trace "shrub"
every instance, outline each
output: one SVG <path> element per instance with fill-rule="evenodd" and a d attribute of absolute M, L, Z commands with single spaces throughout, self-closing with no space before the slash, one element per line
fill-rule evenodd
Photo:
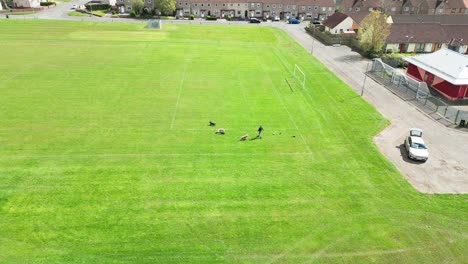
<path fill-rule="evenodd" d="M 40 2 L 40 6 L 45 6 L 56 5 L 56 3 L 54 2 Z"/>
<path fill-rule="evenodd" d="M 130 15 L 130 17 L 134 17 L 132 18 L 136 17 L 136 12 L 133 10 L 131 10 Z"/>
<path fill-rule="evenodd" d="M 194 20 L 195 17 L 192 13 L 189 18 L 190 20 Z"/>
<path fill-rule="evenodd" d="M 207 15 L 206 20 L 212 20 L 216 21 L 217 19 L 217 17 L 213 16 L 208 16 Z"/>
<path fill-rule="evenodd" d="M 226 20 L 227 18 L 227 21 L 231 21 L 232 17 L 231 16 L 227 16 Z"/>

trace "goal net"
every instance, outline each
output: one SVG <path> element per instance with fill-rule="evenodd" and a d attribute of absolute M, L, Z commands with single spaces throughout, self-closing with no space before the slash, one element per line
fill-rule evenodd
<path fill-rule="evenodd" d="M 295 64 L 293 73 L 294 79 L 298 81 L 303 89 L 305 88 L 306 75 L 305 74 L 297 64 Z"/>
<path fill-rule="evenodd" d="M 154 19 L 150 19 L 147 24 L 147 28 L 152 29 L 162 29 L 162 21 L 160 19 L 156 20 Z"/>

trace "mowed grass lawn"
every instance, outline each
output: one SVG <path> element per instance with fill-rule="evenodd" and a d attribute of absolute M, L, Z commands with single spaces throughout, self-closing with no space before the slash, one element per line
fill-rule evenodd
<path fill-rule="evenodd" d="M 165 25 L 162 30 L 147 30 L 142 23 L 109 23 L 0 20 L 0 263 L 372 263 L 467 263 L 468 208 L 466 195 L 429 195 L 416 192 L 394 166 L 381 155 L 371 138 L 389 124 L 380 114 L 281 30 L 269 27 L 243 26 Z M 292 77 L 293 64 L 298 64 L 307 74 L 306 89 L 301 89 Z M 248 134 L 253 138 L 260 123 L 265 128 L 263 139 L 239 141 L 240 136 Z M 215 128 L 226 128 L 226 135 L 214 135 Z M 216 127 L 208 127 L 208 120 L 216 121 Z"/>

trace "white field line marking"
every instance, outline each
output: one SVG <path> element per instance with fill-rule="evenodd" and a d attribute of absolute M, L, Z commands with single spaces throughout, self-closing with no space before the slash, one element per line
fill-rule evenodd
<path fill-rule="evenodd" d="M 232 153 L 227 152 L 223 153 L 114 153 L 92 154 L 44 154 L 6 155 L 0 155 L 0 158 L 48 158 L 55 157 L 60 158 L 83 157 L 143 157 L 174 156 L 174 157 L 181 156 L 248 156 L 281 155 L 310 155 L 313 153 L 302 152 L 268 153 Z"/>
<path fill-rule="evenodd" d="M 276 85 L 273 85 L 275 94 L 275 96 L 279 99 L 282 106 L 284 108 L 288 115 L 295 128 L 297 130 L 309 153 L 312 154 L 312 152 L 305 138 L 296 123 L 290 112 L 286 106 L 282 97 L 280 96 L 277 88 Z M 292 74 L 291 70 L 282 62 L 283 64 L 289 72 L 291 74 Z M 261 64 L 261 59 L 260 61 L 257 54 L 257 59 Z M 262 63 L 262 68 L 264 68 Z"/>
<path fill-rule="evenodd" d="M 182 91 L 183 85 L 185 80 L 187 68 L 188 68 L 188 63 L 186 63 L 185 66 L 184 71 L 182 75 L 182 78 L 179 85 L 179 89 L 176 103 L 175 107 L 171 124 L 170 129 L 174 129 L 173 128 L 175 121 L 177 113 L 179 103 Z"/>

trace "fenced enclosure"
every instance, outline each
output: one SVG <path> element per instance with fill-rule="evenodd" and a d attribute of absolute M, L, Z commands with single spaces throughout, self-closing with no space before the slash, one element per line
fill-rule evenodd
<path fill-rule="evenodd" d="M 386 88 L 391 90 L 406 100 L 415 100 L 415 104 L 425 112 L 429 114 L 436 114 L 443 118 L 447 121 L 447 125 L 456 124 L 460 124 L 461 120 L 468 120 L 468 111 L 460 109 L 443 98 L 435 91 L 431 91 L 425 82 L 421 82 L 407 75 L 403 72 L 385 63 L 380 59 L 373 59 L 372 67 L 368 74 L 378 81 L 382 83 Z"/>

